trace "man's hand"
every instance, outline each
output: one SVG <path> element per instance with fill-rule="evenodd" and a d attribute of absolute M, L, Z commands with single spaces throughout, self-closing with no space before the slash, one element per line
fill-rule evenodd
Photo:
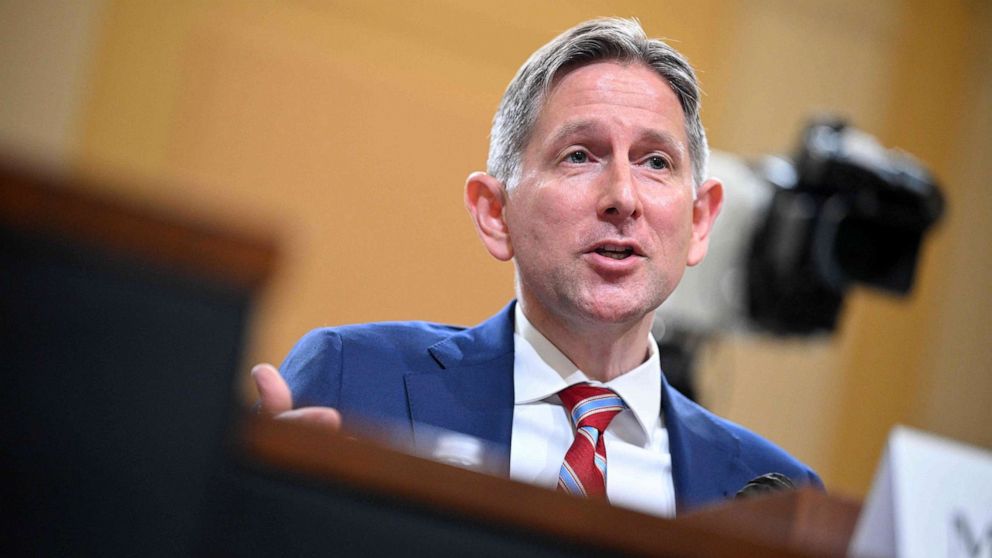
<path fill-rule="evenodd" d="M 288 420 L 309 423 L 337 431 L 341 425 L 341 416 L 337 410 L 327 407 L 307 407 L 293 410 L 292 396 L 288 386 L 275 367 L 269 364 L 263 363 L 255 366 L 252 370 L 252 375 L 260 396 L 260 412 L 279 420 Z"/>

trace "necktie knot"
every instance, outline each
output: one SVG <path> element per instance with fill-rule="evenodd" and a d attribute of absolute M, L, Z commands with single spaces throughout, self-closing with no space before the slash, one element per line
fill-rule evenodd
<path fill-rule="evenodd" d="M 609 389 L 585 384 L 576 384 L 559 392 L 559 396 L 566 408 L 576 431 L 576 436 L 565 457 L 559 476 L 558 489 L 571 494 L 601 497 L 605 496 L 606 472 L 606 451 L 603 433 L 615 416 L 626 408 L 621 398 Z"/>
<path fill-rule="evenodd" d="M 591 427 L 600 432 L 604 431 L 616 415 L 626 408 L 621 398 L 608 388 L 598 387 L 587 384 L 576 384 L 559 392 L 559 396 L 569 413 L 572 423 L 576 429 L 584 427 Z"/>

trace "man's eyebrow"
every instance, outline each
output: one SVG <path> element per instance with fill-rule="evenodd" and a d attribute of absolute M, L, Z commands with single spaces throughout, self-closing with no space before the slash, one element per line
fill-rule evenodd
<path fill-rule="evenodd" d="M 555 132 L 550 141 L 550 145 L 557 145 L 571 136 L 578 135 L 597 130 L 600 126 L 595 122 L 591 120 L 575 120 L 564 124 Z"/>
<path fill-rule="evenodd" d="M 650 144 L 661 145 L 667 150 L 674 152 L 681 158 L 685 153 L 685 147 L 682 141 L 668 132 L 654 129 L 645 129 L 640 133 L 639 142 Z M 593 120 L 582 119 L 564 123 L 551 138 L 550 145 L 557 145 L 571 137 L 599 130 L 602 126 Z"/>
<path fill-rule="evenodd" d="M 675 152 L 681 158 L 685 152 L 684 144 L 677 138 L 668 132 L 651 129 L 644 131 L 641 135 L 641 141 L 651 144 L 662 144 L 668 150 Z"/>

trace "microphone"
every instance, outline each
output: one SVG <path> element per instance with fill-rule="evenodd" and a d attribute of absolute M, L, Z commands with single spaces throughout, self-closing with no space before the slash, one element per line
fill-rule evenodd
<path fill-rule="evenodd" d="M 739 499 L 767 495 L 778 492 L 794 490 L 796 487 L 792 480 L 783 474 L 774 472 L 762 475 L 751 480 L 741 489 L 737 493 L 735 498 Z"/>

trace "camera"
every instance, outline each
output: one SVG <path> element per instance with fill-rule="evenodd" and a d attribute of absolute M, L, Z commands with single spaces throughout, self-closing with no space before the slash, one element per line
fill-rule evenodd
<path fill-rule="evenodd" d="M 812 122 L 805 130 L 794 161 L 766 159 L 757 171 L 774 189 L 765 218 L 752 239 L 747 262 L 747 309 L 749 318 L 761 328 L 779 334 L 801 334 L 834 329 L 845 292 L 857 283 L 903 296 L 911 290 L 921 243 L 927 230 L 940 218 L 945 203 L 933 177 L 917 160 L 902 151 L 885 149 L 868 135 L 836 120 Z"/>

